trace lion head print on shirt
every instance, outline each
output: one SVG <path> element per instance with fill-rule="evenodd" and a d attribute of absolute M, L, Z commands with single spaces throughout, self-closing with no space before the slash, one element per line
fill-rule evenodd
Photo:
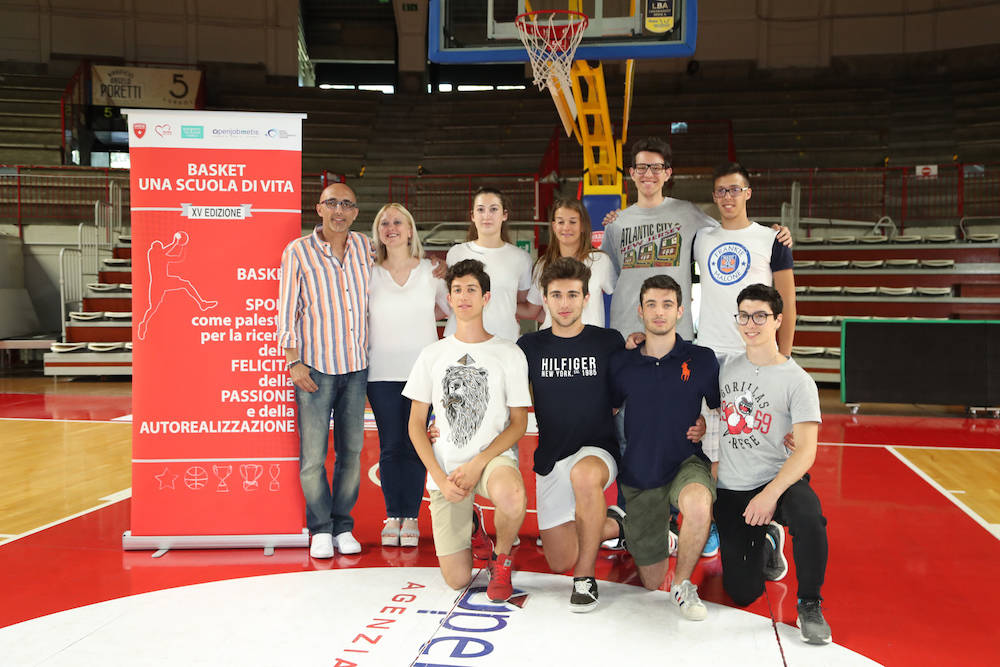
<path fill-rule="evenodd" d="M 473 366 L 475 362 L 471 355 L 465 354 L 458 360 L 457 365 L 448 366 L 442 381 L 445 416 L 450 427 L 449 438 L 456 447 L 464 447 L 472 438 L 482 424 L 489 400 L 489 375 L 487 369 Z"/>

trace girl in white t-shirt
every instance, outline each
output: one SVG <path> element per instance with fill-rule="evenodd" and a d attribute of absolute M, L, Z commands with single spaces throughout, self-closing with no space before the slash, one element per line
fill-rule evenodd
<path fill-rule="evenodd" d="M 497 189 L 481 188 L 476 192 L 473 202 L 472 218 L 466 242 L 453 246 L 447 254 L 447 263 L 449 267 L 462 260 L 473 259 L 481 261 L 490 277 L 491 297 L 483 313 L 484 326 L 489 333 L 513 341 L 519 338 L 518 308 L 527 303 L 527 294 L 531 284 L 531 259 L 529 254 L 511 244 L 507 223 L 509 212 L 505 198 Z M 444 333 L 450 335 L 455 332 L 456 324 L 453 315 L 449 320 Z"/>
<path fill-rule="evenodd" d="M 618 277 L 609 256 L 593 246 L 591 240 L 591 225 L 588 212 L 581 202 L 575 199 L 562 199 L 556 201 L 553 208 L 548 249 L 535 263 L 532 285 L 527 298 L 530 305 L 520 311 L 525 315 L 542 322 L 542 328 L 551 327 L 551 317 L 544 305 L 543 298 L 539 284 L 541 274 L 547 264 L 561 257 L 572 257 L 584 263 L 591 271 L 591 277 L 588 283 L 589 300 L 582 313 L 583 324 L 605 327 L 605 308 L 603 294 L 612 294 Z"/>
<path fill-rule="evenodd" d="M 369 306 L 369 361 L 367 395 L 375 417 L 380 443 L 380 477 L 387 515 L 381 537 L 383 546 L 417 546 L 420 538 L 417 519 L 423 492 L 426 472 L 408 436 L 410 401 L 401 394 L 418 355 L 424 347 L 438 340 L 436 321 L 450 314 L 444 280 L 433 277 L 433 265 L 424 255 L 412 215 L 401 204 L 391 203 L 383 207 L 375 217 L 372 232 L 376 257 L 370 281 Z"/>

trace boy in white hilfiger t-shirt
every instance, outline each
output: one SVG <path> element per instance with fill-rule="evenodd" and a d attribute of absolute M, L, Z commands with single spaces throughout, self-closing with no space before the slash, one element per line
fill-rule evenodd
<path fill-rule="evenodd" d="M 412 401 L 408 435 L 427 470 L 434 544 L 445 583 L 458 590 L 470 583 L 473 571 L 473 501 L 476 494 L 490 499 L 495 506 L 496 548 L 492 555 L 487 596 L 493 601 L 504 601 L 512 595 L 510 551 L 526 513 L 526 492 L 512 448 L 526 431 L 528 409 L 531 405 L 526 358 L 513 341 L 489 334 L 483 324 L 483 311 L 490 298 L 490 277 L 478 260 L 463 260 L 450 267 L 447 274 L 448 300 L 456 320 L 455 332 L 421 350 L 402 394 Z M 426 432 L 428 412 L 433 403 L 439 435 L 433 445 Z M 481 521 L 475 532 L 482 532 Z"/>
<path fill-rule="evenodd" d="M 783 300 L 774 287 L 758 284 L 747 287 L 738 295 L 736 322 L 747 349 L 743 355 L 728 357 L 720 372 L 721 418 L 723 434 L 719 460 L 715 515 L 720 537 L 724 589 L 740 607 L 750 604 L 764 592 L 766 580 L 776 581 L 783 578 L 788 570 L 783 550 L 785 525 L 791 534 L 798 589 L 798 623 L 803 641 L 815 644 L 830 643 L 832 634 L 821 610 L 821 593 L 828 557 L 827 523 L 808 473 L 815 460 L 821 412 L 817 386 L 810 376 L 777 348 L 776 334 L 783 322 Z M 794 452 L 785 447 L 785 433 L 794 430 Z"/>

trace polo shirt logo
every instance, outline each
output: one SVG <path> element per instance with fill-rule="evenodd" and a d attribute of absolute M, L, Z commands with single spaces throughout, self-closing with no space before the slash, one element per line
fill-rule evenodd
<path fill-rule="evenodd" d="M 686 382 L 691 378 L 691 372 L 688 363 L 691 360 L 689 359 L 682 363 L 681 368 L 681 381 Z"/>

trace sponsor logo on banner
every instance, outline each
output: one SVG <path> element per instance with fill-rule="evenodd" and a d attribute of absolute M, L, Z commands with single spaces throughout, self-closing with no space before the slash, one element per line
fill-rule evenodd
<path fill-rule="evenodd" d="M 195 126 L 181 125 L 181 137 L 189 139 L 200 139 L 204 138 L 204 127 L 199 125 Z"/>
<path fill-rule="evenodd" d="M 91 104 L 98 106 L 120 106 L 175 109 L 192 109 L 196 107 L 202 76 L 200 71 L 192 69 L 175 69 L 144 67 L 95 66 L 91 66 Z"/>
<path fill-rule="evenodd" d="M 154 127 L 155 133 L 161 137 L 172 136 L 172 127 L 168 124 L 159 124 Z"/>
<path fill-rule="evenodd" d="M 750 267 L 750 253 L 743 245 L 733 242 L 728 242 L 720 245 L 711 252 L 708 259 L 709 271 L 711 276 L 715 282 L 721 285 L 729 285 L 739 282 L 747 273 Z"/>
<path fill-rule="evenodd" d="M 272 128 L 266 131 L 266 136 L 270 138 L 276 138 L 285 139 L 297 136 L 296 135 L 285 130 L 276 128 Z"/>
<path fill-rule="evenodd" d="M 214 128 L 211 132 L 212 136 L 233 137 L 258 137 L 262 134 L 259 130 L 251 128 Z"/>
<path fill-rule="evenodd" d="M 137 138 L 143 138 L 146 132 L 147 127 L 145 123 L 134 123 L 133 127 L 133 131 Z"/>

